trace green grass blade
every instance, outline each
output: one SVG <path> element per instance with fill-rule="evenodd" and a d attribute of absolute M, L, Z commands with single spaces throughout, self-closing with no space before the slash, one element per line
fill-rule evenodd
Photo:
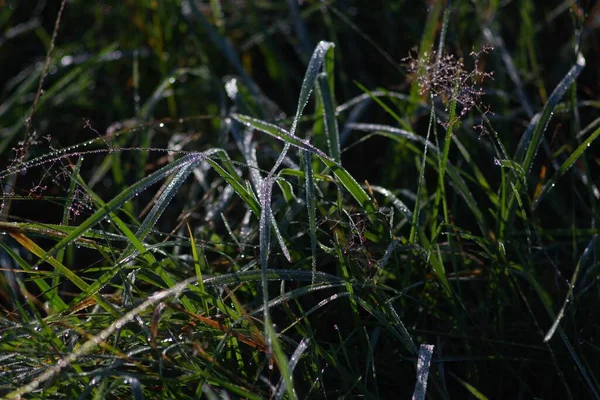
<path fill-rule="evenodd" d="M 329 158 L 324 152 L 313 146 L 306 140 L 300 138 L 277 126 L 261 120 L 247 116 L 238 114 L 233 114 L 232 117 L 248 127 L 251 127 L 268 134 L 274 137 L 282 140 L 286 143 L 292 145 L 301 149 L 309 151 L 323 157 Z"/>
<path fill-rule="evenodd" d="M 47 252 L 47 256 L 52 256 L 69 244 L 73 243 L 77 239 L 87 232 L 91 228 L 136 195 L 170 174 L 198 159 L 199 154 L 190 154 L 179 159 L 155 172 L 132 185 L 122 192 L 96 212 L 89 217 L 55 245 L 52 249 Z M 40 261 L 47 261 L 44 258 Z"/>
<path fill-rule="evenodd" d="M 327 74 L 323 73 L 318 76 L 318 92 L 321 100 L 323 116 L 328 148 L 330 157 L 339 164 L 341 165 L 341 153 L 339 139 L 339 132 L 338 125 L 335 113 L 335 108 L 333 96 L 329 84 Z"/>
<path fill-rule="evenodd" d="M 311 244 L 311 252 L 312 258 L 311 262 L 312 266 L 312 271 L 315 272 L 317 267 L 316 256 L 317 241 L 316 234 L 316 209 L 315 186 L 313 174 L 311 153 L 307 151 L 302 151 L 301 154 L 302 155 L 303 167 L 305 175 L 305 189 L 309 228 L 309 233 Z"/>
<path fill-rule="evenodd" d="M 524 172 L 528 175 L 533 164 L 533 161 L 555 108 L 563 97 L 571 84 L 573 84 L 585 66 L 586 62 L 582 54 L 579 52 L 576 62 L 559 83 L 549 97 L 543 109 L 537 118 L 535 116 L 531 121 L 529 130 L 522 138 L 519 144 L 514 160 L 521 161 Z"/>
<path fill-rule="evenodd" d="M 600 136 L 600 128 L 598 128 L 585 139 L 575 150 L 560 167 L 553 177 L 545 184 L 537 198 L 535 200 L 532 206 L 532 210 L 535 210 L 542 200 L 554 187 L 557 180 L 575 164 L 575 163 L 591 145 L 592 142 Z"/>
<path fill-rule="evenodd" d="M 271 178 L 267 177 L 263 182 L 260 191 L 260 197 L 261 209 L 259 231 L 260 258 L 261 276 L 261 281 L 264 312 L 265 336 L 267 337 L 269 352 L 272 351 L 272 342 L 274 338 L 274 333 L 268 305 L 269 298 L 267 273 L 270 248 L 270 226 L 272 182 Z"/>
<path fill-rule="evenodd" d="M 479 206 L 465 182 L 461 176 L 459 169 L 454 166 L 449 160 L 446 164 L 446 172 L 449 176 L 454 187 L 458 194 L 463 198 L 476 219 L 483 233 L 488 232 L 488 226 L 486 220 Z M 406 139 L 420 143 L 427 146 L 428 151 L 430 151 L 436 156 L 440 155 L 439 149 L 434 144 L 419 136 L 415 135 L 410 132 L 391 126 L 375 124 L 365 124 L 351 123 L 350 126 L 354 129 L 364 131 L 371 131 L 380 133 L 384 136 L 396 141 L 400 141 Z M 428 161 L 436 169 L 440 168 L 438 162 L 432 159 Z"/>
<path fill-rule="evenodd" d="M 293 119 L 290 134 L 295 135 L 298 123 L 305 107 L 308 103 L 309 98 L 315 86 L 318 75 L 329 50 L 333 48 L 334 44 L 330 42 L 320 41 L 313 52 L 302 83 L 296 113 Z"/>
<path fill-rule="evenodd" d="M 285 130 L 275 125 L 250 117 L 237 114 L 233 114 L 234 118 L 248 126 L 271 135 L 303 150 L 316 154 L 327 167 L 330 168 L 343 185 L 349 192 L 367 212 L 373 212 L 375 209 L 369 196 L 349 173 L 342 167 L 320 150 L 310 144 L 309 142 L 292 135 Z"/>
<path fill-rule="evenodd" d="M 33 280 L 43 294 L 48 300 L 50 304 L 50 309 L 55 312 L 59 312 L 67 309 L 68 307 L 66 303 L 57 295 L 56 290 L 51 287 L 42 277 L 34 276 Z M 28 262 L 3 241 L 0 241 L 0 246 L 6 251 L 7 255 L 13 259 L 24 271 L 35 273 L 37 272 L 30 266 Z"/>

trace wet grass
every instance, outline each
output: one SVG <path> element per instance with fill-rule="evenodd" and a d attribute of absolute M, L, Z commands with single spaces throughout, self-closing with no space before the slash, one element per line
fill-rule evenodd
<path fill-rule="evenodd" d="M 589 3 L 516 1 L 510 2 L 431 1 L 429 5 L 403 1 L 248 2 L 139 1 L 117 3 L 6 1 L 0 11 L 0 58 L 2 65 L 0 103 L 0 176 L 2 192 L 0 216 L 0 396 L 8 398 L 425 398 L 596 398 L 600 397 L 598 213 L 600 164 L 598 145 L 597 9 Z"/>

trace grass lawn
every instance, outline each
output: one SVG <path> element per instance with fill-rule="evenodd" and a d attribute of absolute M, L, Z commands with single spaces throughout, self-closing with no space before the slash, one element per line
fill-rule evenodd
<path fill-rule="evenodd" d="M 599 5 L 593 1 L 341 0 L 268 1 L 216 0 L 131 0 L 115 2 L 72 0 L 0 0 L 0 397 L 31 399 L 264 399 L 410 398 L 421 399 L 600 398 L 600 143 Z"/>

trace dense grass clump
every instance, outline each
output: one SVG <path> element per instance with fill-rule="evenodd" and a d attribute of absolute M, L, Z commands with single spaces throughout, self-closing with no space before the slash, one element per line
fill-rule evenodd
<path fill-rule="evenodd" d="M 600 189 L 598 53 L 597 32 L 600 9 L 588 1 L 329 1 L 247 2 L 182 0 L 118 2 L 0 0 L 0 185 L 0 398 L 301 398 L 600 398 L 600 270 L 598 234 Z"/>

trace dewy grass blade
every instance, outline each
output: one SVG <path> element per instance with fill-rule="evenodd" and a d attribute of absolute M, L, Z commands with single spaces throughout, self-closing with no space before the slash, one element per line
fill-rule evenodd
<path fill-rule="evenodd" d="M 478 204 L 460 174 L 460 170 L 449 161 L 446 162 L 446 171 L 455 189 L 458 193 L 465 201 L 473 213 L 480 227 L 480 230 L 484 233 L 488 232 L 487 224 L 483 214 Z M 427 152 L 431 151 L 434 155 L 440 155 L 439 149 L 427 139 L 423 138 L 405 130 L 390 126 L 375 124 L 364 124 L 354 123 L 349 125 L 355 130 L 381 132 L 382 135 L 396 141 L 406 139 L 417 142 L 426 146 Z M 413 227 L 417 228 L 416 224 L 418 216 L 418 209 L 415 208 Z M 440 167 L 436 160 L 429 161 L 436 170 Z M 416 229 L 411 237 L 416 238 Z M 426 156 L 422 159 L 426 162 Z"/>
<path fill-rule="evenodd" d="M 306 350 L 310 342 L 309 338 L 304 338 L 297 347 L 289 361 L 288 366 L 290 377 L 296 367 L 302 355 Z M 278 400 L 284 399 L 283 398 L 284 393 L 288 387 L 287 382 L 282 376 L 278 386 L 279 388 L 275 397 Z"/>
<path fill-rule="evenodd" d="M 303 111 L 307 104 L 310 96 L 316 84 L 316 79 L 318 74 L 322 67 L 325 58 L 329 49 L 333 49 L 334 43 L 322 41 L 316 47 L 310 60 L 302 84 L 297 107 L 296 113 L 294 117 L 289 135 L 295 138 L 295 133 L 300 119 L 302 115 Z M 283 149 L 271 170 L 269 174 L 270 176 L 274 174 L 283 160 L 287 153 L 291 143 L 286 142 Z"/>
<path fill-rule="evenodd" d="M 575 164 L 575 163 L 583 154 L 590 146 L 592 142 L 600 136 L 600 128 L 598 128 L 583 142 L 576 149 L 567 159 L 560 167 L 554 176 L 545 184 L 537 198 L 535 200 L 532 206 L 532 210 L 535 210 L 541 201 L 551 190 L 555 185 L 556 181 Z"/>
<path fill-rule="evenodd" d="M 519 155 L 525 153 L 522 160 L 523 169 L 527 175 L 529 174 L 535 156 L 537 152 L 545 131 L 552 116 L 553 112 L 559 101 L 563 98 L 569 87 L 576 79 L 580 74 L 586 64 L 583 54 L 579 53 L 576 62 L 555 88 L 549 98 L 540 114 L 539 119 L 534 117 L 529 125 L 533 125 L 533 129 L 527 129 L 532 134 L 527 134 L 523 136 L 519 144 L 515 160 L 520 161 Z"/>
<path fill-rule="evenodd" d="M 34 275 L 32 279 L 36 284 L 45 298 L 47 298 L 50 305 L 50 309 L 55 312 L 66 310 L 68 307 L 66 303 L 62 299 L 42 277 Z M 24 259 L 13 249 L 3 241 L 0 241 L 0 246 L 24 271 L 36 273 L 36 271 L 30 266 L 28 262 Z"/>
<path fill-rule="evenodd" d="M 234 169 L 230 159 L 226 152 L 221 149 L 215 149 L 215 153 L 219 153 L 219 158 L 224 164 L 226 168 L 224 169 L 215 161 L 209 158 L 206 159 L 207 161 L 219 175 L 225 179 L 242 199 L 253 213 L 260 218 L 261 207 L 254 194 L 250 186 L 245 187 L 242 181 Z M 277 225 L 273 214 L 271 211 L 271 219 L 276 237 L 286 259 L 291 262 L 291 255 L 288 249 Z M 262 177 L 258 176 L 257 183 L 262 182 Z"/>
<path fill-rule="evenodd" d="M 316 261 L 316 249 L 317 245 L 316 230 L 316 207 L 315 190 L 312 163 L 312 157 L 310 152 L 306 151 L 301 151 L 304 172 L 305 174 L 305 189 L 307 206 L 309 227 L 309 232 L 311 244 L 312 266 L 312 271 L 315 272 L 317 264 Z"/>
<path fill-rule="evenodd" d="M 199 154 L 189 154 L 171 163 L 132 185 L 123 191 L 76 227 L 45 254 L 47 255 L 35 264 L 37 265 L 48 260 L 45 258 L 52 256 L 65 247 L 79 238 L 91 228 L 119 207 L 139 193 L 170 174 L 182 168 L 198 159 Z"/>
<path fill-rule="evenodd" d="M 269 326 L 271 322 L 270 314 L 268 306 L 269 299 L 267 274 L 269 253 L 270 249 L 270 232 L 271 200 L 272 188 L 273 180 L 268 177 L 263 180 L 260 190 L 260 195 L 261 209 L 259 231 L 260 258 L 261 272 L 262 296 L 263 298 L 265 333 L 267 337 L 269 352 L 272 352 L 272 340 L 273 340 Z"/>
<path fill-rule="evenodd" d="M 247 126 L 251 127 L 280 139 L 289 144 L 304 150 L 307 150 L 323 157 L 329 158 L 324 152 L 313 146 L 306 140 L 300 138 L 277 126 L 261 120 L 247 116 L 238 114 L 232 114 L 233 118 Z"/>
<path fill-rule="evenodd" d="M 338 125 L 335 113 L 335 108 L 333 96 L 330 90 L 329 84 L 326 73 L 320 73 L 318 79 L 318 92 L 321 99 L 325 130 L 330 157 L 339 164 L 341 165 L 341 153 L 339 139 L 339 132 Z"/>
<path fill-rule="evenodd" d="M 426 396 L 427 382 L 429 374 L 430 365 L 432 358 L 434 347 L 433 345 L 421 345 L 419 351 L 417 365 L 417 380 L 415 388 L 412 399 L 415 400 L 424 400 Z"/>
<path fill-rule="evenodd" d="M 299 97 L 297 109 L 292 124 L 290 132 L 291 135 L 295 135 L 295 132 L 302 113 L 308 102 L 310 95 L 314 89 L 317 77 L 322 67 L 325 58 L 329 50 L 334 48 L 334 44 L 330 42 L 322 41 L 319 42 L 312 55 L 303 80 Z"/>
<path fill-rule="evenodd" d="M 192 174 L 194 168 L 198 165 L 205 159 L 205 155 L 201 154 L 196 160 L 186 165 L 179 169 L 174 177 L 163 191 L 135 234 L 137 238 L 140 242 L 143 242 L 147 236 L 178 191 L 181 186 L 190 174 Z M 131 245 L 124 251 L 123 258 L 129 257 L 134 251 L 133 245 Z"/>
<path fill-rule="evenodd" d="M 529 283 L 537 294 L 546 311 L 551 319 L 556 319 L 557 317 L 552 309 L 553 305 L 552 298 L 544 289 L 543 287 L 533 275 L 521 265 L 513 265 L 512 267 L 514 271 Z M 600 398 L 600 394 L 593 382 L 588 372 L 584 367 L 578 356 L 575 352 L 565 332 L 557 324 L 556 330 L 572 358 L 589 387 L 590 393 L 591 391 L 595 398 Z M 577 279 L 575 277 L 571 279 Z"/>
<path fill-rule="evenodd" d="M 74 272 L 59 262 L 53 257 L 34 242 L 22 233 L 15 232 L 10 234 L 16 241 L 29 251 L 54 267 L 56 271 L 61 273 L 81 290 L 87 292 L 90 286 L 80 277 Z M 102 306 L 108 313 L 115 317 L 120 317 L 121 315 L 113 306 L 100 295 L 96 294 L 91 295 L 96 300 L 97 304 Z"/>
<path fill-rule="evenodd" d="M 234 118 L 248 126 L 271 135 L 299 148 L 310 152 L 316 154 L 326 166 L 330 168 L 342 184 L 367 212 L 374 212 L 375 209 L 369 196 L 349 173 L 342 167 L 320 150 L 313 146 L 307 141 L 301 139 L 295 136 L 290 135 L 290 133 L 279 127 L 257 119 L 237 114 L 233 114 Z"/>
<path fill-rule="evenodd" d="M 386 197 L 399 212 L 407 219 L 412 223 L 413 213 L 404 202 L 403 202 L 395 195 L 389 190 L 383 187 L 378 186 L 374 185 L 370 185 L 372 190 L 381 194 Z"/>
<path fill-rule="evenodd" d="M 235 191 L 244 201 L 248 207 L 256 216 L 260 216 L 260 205 L 255 198 L 244 185 L 240 182 L 238 177 L 229 173 L 224 169 L 215 161 L 209 158 L 208 157 L 207 161 L 220 176 L 225 179 L 225 181 L 233 187 Z"/>
<path fill-rule="evenodd" d="M 280 371 L 286 381 L 288 394 L 291 398 L 295 398 L 287 360 L 278 339 L 271 319 L 269 305 L 268 280 L 267 272 L 270 247 L 270 234 L 272 210 L 271 209 L 271 198 L 273 183 L 273 179 L 269 176 L 263 180 L 260 190 L 261 214 L 260 218 L 259 235 L 261 274 L 261 281 L 263 301 L 263 313 L 265 329 L 265 335 L 267 339 L 267 344 L 269 355 L 273 352 L 277 360 Z"/>
<path fill-rule="evenodd" d="M 6 399 L 21 399 L 22 395 L 33 392 L 43 383 L 51 379 L 57 375 L 64 369 L 72 365 L 77 359 L 86 354 L 102 343 L 107 340 L 107 338 L 120 329 L 127 323 L 132 321 L 141 313 L 151 306 L 167 298 L 178 294 L 197 278 L 193 277 L 176 285 L 169 289 L 156 293 L 151 296 L 141 304 L 116 320 L 98 334 L 78 347 L 67 355 L 59 360 L 56 364 L 49 366 L 44 372 L 37 376 L 30 382 L 7 394 Z"/>
<path fill-rule="evenodd" d="M 334 174 L 346 189 L 355 199 L 368 214 L 374 213 L 376 210 L 370 197 L 352 176 L 350 173 L 341 166 L 330 159 L 319 155 L 319 157 L 324 164 L 331 169 Z"/>
<path fill-rule="evenodd" d="M 556 317 L 554 322 L 548 331 L 544 338 L 544 342 L 550 341 L 559 325 L 560 322 L 565 315 L 565 311 L 569 302 L 573 299 L 573 291 L 576 284 L 580 269 L 583 263 L 585 263 L 594 249 L 597 248 L 598 241 L 595 235 L 590 241 L 588 245 L 581 256 L 576 266 L 571 279 L 569 282 L 569 286 L 566 297 L 564 301 L 563 305 L 560 310 Z"/>
<path fill-rule="evenodd" d="M 283 237 L 281 233 L 274 214 L 271 209 L 271 216 L 270 214 L 271 222 L 272 226 L 277 239 L 281 249 L 286 259 L 290 262 L 292 262 L 292 258 L 288 248 Z"/>

